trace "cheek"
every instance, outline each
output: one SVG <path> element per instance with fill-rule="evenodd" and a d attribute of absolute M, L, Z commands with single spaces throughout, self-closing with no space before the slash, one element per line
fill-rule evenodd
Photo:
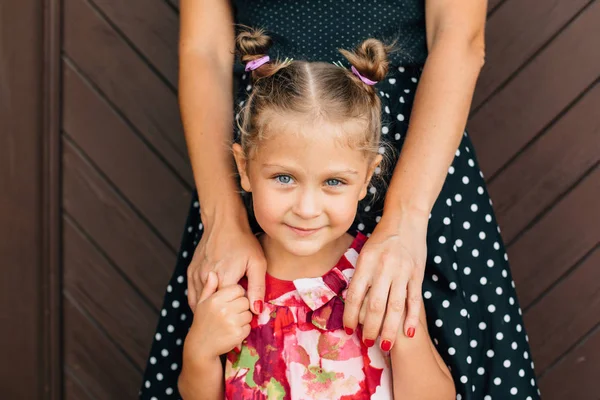
<path fill-rule="evenodd" d="M 258 185 L 257 190 L 253 190 L 253 207 L 255 216 L 260 225 L 272 221 L 276 221 L 280 219 L 281 209 L 283 208 L 283 204 L 274 191 L 268 190 L 269 189 Z"/>
<path fill-rule="evenodd" d="M 333 198 L 329 205 L 328 210 L 329 217 L 332 219 L 332 222 L 338 222 L 336 223 L 347 224 L 350 220 L 350 224 L 354 219 L 357 211 L 357 203 L 358 205 L 357 194 L 352 193 L 354 194 L 350 194 Z"/>

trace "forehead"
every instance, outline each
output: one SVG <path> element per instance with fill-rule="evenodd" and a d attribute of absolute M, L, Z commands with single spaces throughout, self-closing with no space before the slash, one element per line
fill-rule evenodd
<path fill-rule="evenodd" d="M 316 172 L 325 169 L 353 168 L 361 171 L 367 162 L 366 154 L 351 142 L 356 134 L 357 124 L 340 124 L 325 122 L 316 123 L 304 120 L 278 120 L 271 120 L 265 136 L 257 146 L 255 160 L 261 164 L 273 164 L 295 166 L 304 170 Z"/>

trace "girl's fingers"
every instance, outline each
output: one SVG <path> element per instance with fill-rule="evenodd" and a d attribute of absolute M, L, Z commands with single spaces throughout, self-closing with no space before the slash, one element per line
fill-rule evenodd
<path fill-rule="evenodd" d="M 193 313 L 195 311 L 195 307 L 198 301 L 197 300 L 197 295 L 195 287 L 195 283 L 191 273 L 188 274 L 187 284 L 187 288 L 188 292 L 187 297 L 189 306 Z"/>
<path fill-rule="evenodd" d="M 422 279 L 416 279 L 413 277 L 408 283 L 407 311 L 406 317 L 404 321 L 404 334 L 409 337 L 413 337 L 415 331 L 419 325 L 420 315 L 423 306 L 422 291 Z"/>
<path fill-rule="evenodd" d="M 247 294 L 252 310 L 256 315 L 262 312 L 265 289 L 265 282 L 266 260 L 261 260 L 251 259 L 247 269 L 246 274 L 248 281 L 248 287 Z"/>

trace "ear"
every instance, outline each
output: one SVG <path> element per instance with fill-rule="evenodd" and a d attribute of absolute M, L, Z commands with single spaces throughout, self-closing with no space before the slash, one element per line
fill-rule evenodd
<path fill-rule="evenodd" d="M 242 148 L 239 143 L 233 143 L 232 148 L 233 153 L 238 172 L 240 175 L 240 183 L 244 191 L 248 192 L 252 191 L 249 178 L 247 172 L 247 160 L 245 156 Z"/>
<path fill-rule="evenodd" d="M 359 200 L 362 200 L 366 196 L 369 183 L 370 183 L 372 177 L 375 170 L 380 164 L 383 158 L 382 154 L 377 154 L 376 156 L 370 164 L 368 169 L 366 178 L 359 195 Z"/>

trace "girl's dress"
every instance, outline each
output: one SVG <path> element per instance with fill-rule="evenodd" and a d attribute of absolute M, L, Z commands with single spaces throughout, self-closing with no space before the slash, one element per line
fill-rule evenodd
<path fill-rule="evenodd" d="M 540 398 L 528 340 L 504 245 L 486 185 L 469 135 L 465 130 L 440 193 L 432 209 L 428 225 L 427 246 L 428 253 L 422 291 L 432 340 L 451 371 L 456 385 L 457 399 L 480 400 L 516 399 L 531 400 Z M 236 23 L 265 28 L 275 42 L 270 57 L 290 57 L 312 61 L 341 62 L 346 68 L 351 67 L 336 48 L 351 49 L 366 38 L 399 39 L 401 51 L 390 55 L 390 71 L 387 78 L 374 86 L 382 101 L 382 138 L 396 149 L 395 160 L 401 151 L 407 131 L 415 92 L 427 54 L 425 30 L 425 0 L 329 0 L 309 1 L 287 0 L 233 0 Z M 144 399 L 180 398 L 177 389 L 177 380 L 181 367 L 182 345 L 194 315 L 188 307 L 186 269 L 203 232 L 197 195 L 194 191 L 175 269 L 165 294 L 165 298 L 141 387 L 140 397 Z M 358 214 L 349 232 L 359 231 L 369 237 L 382 215 L 384 195 L 372 186 L 368 195 L 359 205 Z M 238 60 L 232 69 L 236 86 L 234 115 L 237 119 L 239 108 L 252 90 L 252 81 Z M 262 230 L 251 217 L 252 230 L 257 233 Z M 233 138 L 238 141 L 239 133 L 235 124 L 232 128 Z M 379 195 L 374 204 L 369 204 L 372 195 Z M 389 181 L 394 165 L 384 178 Z"/>
<path fill-rule="evenodd" d="M 251 332 L 241 345 L 227 354 L 225 374 L 225 391 L 227 399 L 344 399 L 389 399 L 393 398 L 391 367 L 389 352 L 382 352 L 378 344 L 369 348 L 363 344 L 360 326 L 351 336 L 345 333 L 343 325 L 343 308 L 348 284 L 351 280 L 359 253 L 367 237 L 358 231 L 352 243 L 336 264 L 325 274 L 319 277 L 283 280 L 274 277 L 267 273 L 265 303 L 263 311 L 251 321 Z M 247 282 L 244 277 L 240 284 L 247 289 Z"/>

